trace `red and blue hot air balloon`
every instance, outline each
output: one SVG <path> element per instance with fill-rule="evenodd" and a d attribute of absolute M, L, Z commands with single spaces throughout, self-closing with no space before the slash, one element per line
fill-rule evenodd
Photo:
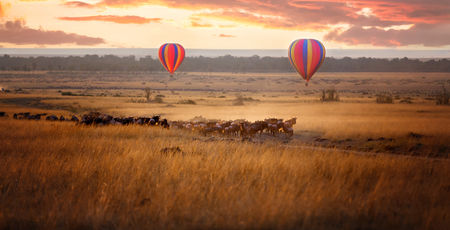
<path fill-rule="evenodd" d="M 174 73 L 181 64 L 185 56 L 185 51 L 183 47 L 179 44 L 175 43 L 166 43 L 161 46 L 159 50 L 159 58 L 161 63 L 165 68 L 171 75 Z"/>
<path fill-rule="evenodd" d="M 320 67 L 323 63 L 325 59 L 325 55 L 326 51 L 324 46 L 320 41 L 313 39 L 298 39 L 291 44 L 289 48 L 289 52 L 288 56 L 292 65 L 297 71 L 306 81 L 306 87 L 309 81 L 314 74 Z"/>

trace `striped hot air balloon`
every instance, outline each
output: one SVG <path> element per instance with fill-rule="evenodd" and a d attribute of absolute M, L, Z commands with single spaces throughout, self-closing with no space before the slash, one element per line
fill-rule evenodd
<path fill-rule="evenodd" d="M 323 63 L 325 59 L 325 55 L 326 51 L 324 46 L 320 41 L 313 39 L 298 39 L 291 44 L 289 48 L 289 52 L 288 56 L 292 65 L 297 71 L 306 81 L 306 86 L 314 74 L 320 67 Z"/>
<path fill-rule="evenodd" d="M 185 56 L 185 51 L 183 47 L 179 44 L 175 43 L 166 43 L 161 46 L 159 50 L 159 57 L 160 61 L 166 70 L 172 75 L 177 69 L 181 64 Z"/>

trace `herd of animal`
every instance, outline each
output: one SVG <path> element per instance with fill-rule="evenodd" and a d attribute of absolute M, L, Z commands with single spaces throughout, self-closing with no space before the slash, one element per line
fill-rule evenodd
<path fill-rule="evenodd" d="M 32 114 L 28 112 L 23 113 L 13 113 L 13 119 L 41 120 L 44 116 L 46 121 L 70 121 L 75 122 L 80 125 L 95 125 L 99 126 L 108 125 L 136 125 L 159 126 L 165 128 L 170 128 L 186 130 L 198 132 L 204 135 L 224 135 L 229 136 L 252 137 L 258 134 L 268 133 L 274 136 L 281 134 L 291 137 L 293 134 L 293 127 L 296 123 L 296 118 L 292 118 L 288 120 L 273 118 L 252 122 L 244 120 L 224 121 L 210 121 L 206 120 L 198 121 L 168 121 L 167 119 L 163 119 L 158 115 L 150 117 L 115 117 L 107 114 L 96 112 L 91 112 L 78 117 L 74 115 L 70 117 L 58 116 L 51 114 L 49 115 L 45 113 Z M 0 112 L 0 117 L 7 116 L 6 112 Z"/>
<path fill-rule="evenodd" d="M 264 133 L 269 133 L 275 136 L 281 133 L 283 133 L 289 137 L 293 135 L 293 127 L 296 123 L 296 117 L 285 121 L 282 119 L 273 118 L 269 118 L 264 120 L 252 122 L 244 120 L 224 121 L 174 121 L 170 123 L 171 127 L 181 129 L 196 131 L 201 133 L 205 135 L 208 134 L 221 134 L 231 136 L 252 137 L 257 134 L 261 135 Z"/>

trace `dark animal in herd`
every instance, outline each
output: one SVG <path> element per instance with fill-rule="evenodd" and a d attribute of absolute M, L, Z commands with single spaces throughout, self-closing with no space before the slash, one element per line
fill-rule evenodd
<path fill-rule="evenodd" d="M 136 118 L 132 117 L 114 117 L 110 115 L 97 112 L 93 112 L 83 115 L 79 118 L 73 114 L 70 119 L 68 116 L 67 118 L 62 115 L 58 118 L 58 116 L 54 115 L 48 115 L 44 113 L 38 114 L 32 114 L 28 112 L 24 113 L 14 113 L 13 118 L 17 119 L 40 120 L 41 116 L 46 116 L 44 120 L 51 121 L 70 121 L 85 125 L 128 125 L 132 124 L 157 126 L 159 125 L 165 128 L 169 128 L 170 125 L 167 119 L 161 119 L 159 115 L 150 117 L 140 117 Z M 0 112 L 0 117 L 7 116 L 5 112 Z"/>
<path fill-rule="evenodd" d="M 36 114 L 32 114 L 28 112 L 24 112 L 26 113 L 14 113 L 13 116 L 14 119 L 21 119 L 36 120 L 40 120 L 41 118 L 41 116 L 45 116 L 48 114 L 44 113 Z"/>
<path fill-rule="evenodd" d="M 266 119 L 263 121 L 250 122 L 245 120 L 223 121 L 199 121 L 195 122 L 191 121 L 174 121 L 170 122 L 166 119 L 163 119 L 158 115 L 150 117 L 114 117 L 110 115 L 97 112 L 92 112 L 82 115 L 80 119 L 74 115 L 69 119 L 61 115 L 59 118 L 55 115 L 48 115 L 44 113 L 38 114 L 27 113 L 14 113 L 13 118 L 16 119 L 41 120 L 41 116 L 46 116 L 46 121 L 71 121 L 81 125 L 97 125 L 101 126 L 106 125 L 129 125 L 133 124 L 137 125 L 160 126 L 164 128 L 172 127 L 177 129 L 181 129 L 200 132 L 204 135 L 211 134 L 220 134 L 230 136 L 252 137 L 258 134 L 261 135 L 265 132 L 275 136 L 282 133 L 290 137 L 293 135 L 293 127 L 296 123 L 296 117 L 285 121 L 283 119 L 273 118 Z M 0 112 L 0 117 L 7 116 L 5 112 Z"/>
<path fill-rule="evenodd" d="M 114 117 L 110 115 L 96 112 L 92 112 L 81 116 L 81 120 L 78 124 L 93 125 L 128 125 L 132 124 L 141 125 L 147 125 L 154 126 L 161 125 L 165 128 L 169 127 L 166 119 L 162 120 L 166 122 L 160 122 L 160 117 L 159 115 L 151 117 L 140 117 L 136 118 L 132 117 Z"/>

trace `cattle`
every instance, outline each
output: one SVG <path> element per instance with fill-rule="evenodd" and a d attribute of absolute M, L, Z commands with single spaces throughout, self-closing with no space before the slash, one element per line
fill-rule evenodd
<path fill-rule="evenodd" d="M 160 116 L 158 115 L 156 116 L 154 116 L 150 119 L 149 124 L 153 126 L 156 125 L 158 125 L 160 118 Z"/>
<path fill-rule="evenodd" d="M 163 119 L 160 125 L 164 128 L 167 128 L 167 130 L 170 126 L 167 120 L 168 119 Z"/>
<path fill-rule="evenodd" d="M 32 120 L 40 120 L 41 119 L 41 115 L 40 114 L 36 114 L 34 115 L 29 115 L 27 118 L 27 119 Z"/>
<path fill-rule="evenodd" d="M 284 133 L 290 137 L 293 136 L 293 130 L 292 126 L 296 124 L 296 120 L 297 118 L 295 117 L 293 118 L 288 120 L 283 123 L 282 130 Z"/>
<path fill-rule="evenodd" d="M 282 132 L 283 123 L 283 119 L 269 118 L 270 119 L 265 119 L 265 122 L 267 122 L 267 130 L 274 136 L 280 132 L 281 130 Z"/>
<path fill-rule="evenodd" d="M 55 115 L 50 115 L 46 117 L 46 120 L 49 121 L 57 121 L 58 119 L 59 118 Z"/>
<path fill-rule="evenodd" d="M 77 116 L 73 115 L 72 116 L 70 120 L 71 121 L 75 122 L 79 122 L 79 120 Z"/>

